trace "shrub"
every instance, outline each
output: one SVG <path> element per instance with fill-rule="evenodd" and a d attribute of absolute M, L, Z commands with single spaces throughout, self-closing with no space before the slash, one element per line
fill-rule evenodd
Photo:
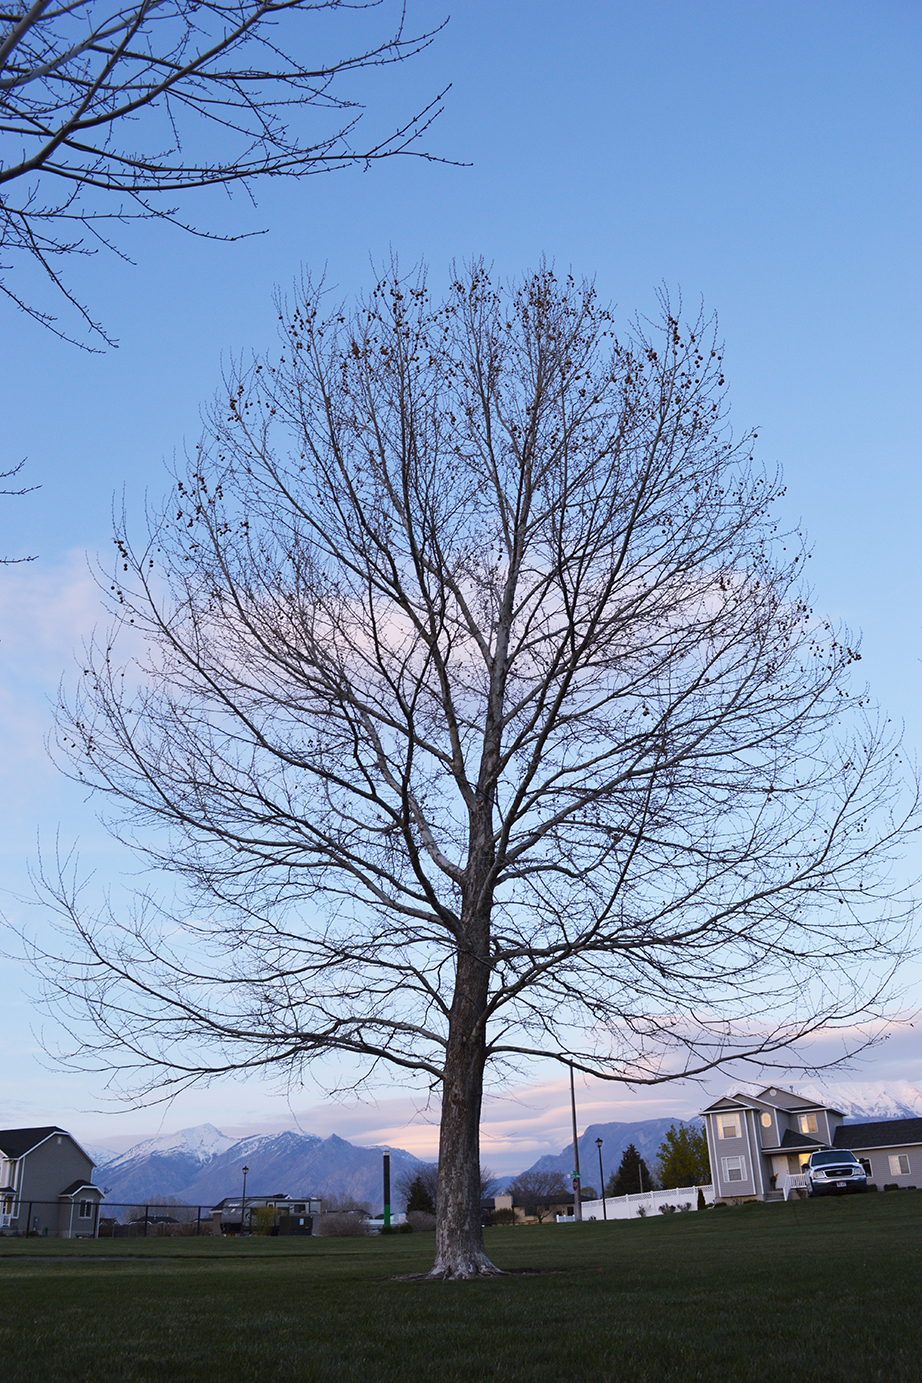
<path fill-rule="evenodd" d="M 513 1209 L 504 1208 L 493 1210 L 490 1216 L 489 1223 L 494 1226 L 505 1225 L 511 1225 L 515 1223 L 515 1215 Z"/>
<path fill-rule="evenodd" d="M 383 1226 L 379 1232 L 384 1235 L 404 1234 L 413 1233 L 413 1225 L 408 1221 L 407 1223 L 393 1224 L 387 1226 Z"/>
<path fill-rule="evenodd" d="M 408 1211 L 407 1216 L 407 1221 L 413 1232 L 424 1232 L 434 1230 L 436 1225 L 436 1218 L 434 1213 L 419 1209 Z"/>
<path fill-rule="evenodd" d="M 899 1188 L 897 1183 L 886 1183 L 883 1187 L 883 1192 L 897 1191 Z"/>
<path fill-rule="evenodd" d="M 662 1204 L 659 1208 L 659 1213 L 664 1215 L 669 1214 L 676 1213 L 677 1207 L 671 1204 Z"/>
<path fill-rule="evenodd" d="M 699 1186 L 697 1190 L 697 1208 L 699 1211 L 707 1208 L 707 1203 L 704 1194 L 703 1189 Z"/>
<path fill-rule="evenodd" d="M 321 1215 L 317 1223 L 319 1235 L 323 1237 L 334 1237 L 365 1236 L 367 1232 L 365 1221 L 357 1212 L 334 1212 Z"/>
<path fill-rule="evenodd" d="M 255 1207 L 248 1212 L 249 1226 L 252 1235 L 268 1236 L 275 1225 L 277 1211 L 273 1207 L 267 1206 L 263 1207 Z"/>
<path fill-rule="evenodd" d="M 639 1205 L 637 1213 L 639 1218 L 643 1218 L 647 1216 L 648 1212 L 647 1207 L 643 1205 Z"/>

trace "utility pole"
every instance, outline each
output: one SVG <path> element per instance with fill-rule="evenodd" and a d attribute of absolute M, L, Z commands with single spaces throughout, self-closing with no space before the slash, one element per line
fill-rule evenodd
<path fill-rule="evenodd" d="M 571 1104 L 572 1120 L 574 1167 L 572 1175 L 574 1195 L 574 1214 L 577 1222 L 582 1222 L 582 1216 L 580 1196 L 580 1185 L 581 1179 L 580 1174 L 575 1094 L 574 1073 L 573 1063 L 570 1063 Z"/>

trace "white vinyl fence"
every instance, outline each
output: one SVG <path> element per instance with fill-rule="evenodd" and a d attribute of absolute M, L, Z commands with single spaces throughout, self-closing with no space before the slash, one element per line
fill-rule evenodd
<path fill-rule="evenodd" d="M 695 1212 L 698 1201 L 698 1187 L 692 1186 L 605 1198 L 603 1216 L 603 1200 L 584 1201 L 581 1208 L 583 1220 L 606 1218 L 610 1220 L 634 1218 L 644 1214 L 648 1216 L 661 1214 L 661 1207 L 672 1206 L 678 1211 L 689 1209 Z M 714 1191 L 713 1184 L 701 1187 L 707 1205 L 714 1205 Z M 573 1219 L 569 1217 L 558 1216 L 558 1221 Z"/>

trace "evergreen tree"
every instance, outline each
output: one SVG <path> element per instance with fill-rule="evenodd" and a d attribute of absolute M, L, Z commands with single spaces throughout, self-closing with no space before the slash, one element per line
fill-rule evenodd
<path fill-rule="evenodd" d="M 658 1151 L 657 1172 L 662 1188 L 670 1188 L 706 1185 L 710 1183 L 711 1177 L 706 1136 L 703 1129 L 694 1125 L 681 1123 L 672 1125 Z"/>
<path fill-rule="evenodd" d="M 623 1154 L 618 1170 L 609 1177 L 605 1192 L 606 1196 L 618 1196 L 649 1191 L 655 1189 L 655 1182 L 645 1162 L 633 1144 L 629 1144 Z"/>
<path fill-rule="evenodd" d="M 408 1214 L 413 1211 L 422 1211 L 435 1215 L 434 1199 L 422 1176 L 418 1174 L 410 1183 L 407 1189 L 406 1210 Z"/>

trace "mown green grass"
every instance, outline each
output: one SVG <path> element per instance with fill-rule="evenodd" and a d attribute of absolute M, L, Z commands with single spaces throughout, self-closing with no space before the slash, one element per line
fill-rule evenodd
<path fill-rule="evenodd" d="M 0 1378 L 6 1383 L 27 1380 L 166 1383 L 205 1380 L 352 1380 L 525 1383 L 660 1383 L 674 1379 L 687 1383 L 918 1383 L 922 1376 L 922 1191 L 732 1209 L 630 1222 L 490 1230 L 486 1237 L 492 1258 L 505 1268 L 555 1270 L 463 1285 L 393 1281 L 395 1275 L 426 1271 L 434 1251 L 431 1234 L 360 1240 L 240 1240 L 0 1241 Z"/>

